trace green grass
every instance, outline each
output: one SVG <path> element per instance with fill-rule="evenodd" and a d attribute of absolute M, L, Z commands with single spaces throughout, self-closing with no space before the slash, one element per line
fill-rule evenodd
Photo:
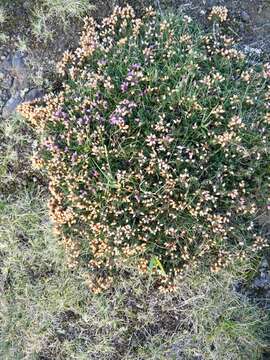
<path fill-rule="evenodd" d="M 7 20 L 7 16 L 5 8 L 0 4 L 0 44 L 5 42 L 7 38 L 6 37 L 5 33 L 4 33 L 2 28 L 3 28 L 4 25 Z"/>
<path fill-rule="evenodd" d="M 6 20 L 6 12 L 5 10 L 1 5 L 0 10 L 0 25 L 2 25 Z"/>

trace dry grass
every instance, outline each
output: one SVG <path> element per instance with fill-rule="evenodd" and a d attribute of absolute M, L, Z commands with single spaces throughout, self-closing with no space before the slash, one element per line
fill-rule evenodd
<path fill-rule="evenodd" d="M 72 21 L 79 21 L 90 12 L 94 8 L 89 0 L 45 0 L 40 2 L 34 7 L 32 11 L 32 15 L 30 20 L 31 24 L 32 32 L 38 40 L 42 39 L 47 41 L 53 39 L 56 32 L 59 26 L 65 31 L 68 27 Z"/>
<path fill-rule="evenodd" d="M 151 284 L 146 285 L 135 273 L 128 280 L 123 277 L 121 284 L 106 296 L 92 296 L 74 274 L 70 273 L 63 265 L 63 254 L 51 234 L 51 229 L 44 204 L 44 194 L 36 189 L 32 191 L 22 191 L 16 197 L 1 202 L 1 249 L 1 286 L 4 295 L 1 299 L 1 350 L 3 359 L 146 359 L 220 359 L 259 359 L 264 347 L 263 332 L 267 330 L 266 314 L 239 297 L 232 289 L 235 279 L 239 277 L 233 268 L 215 277 L 206 273 L 199 277 L 193 274 L 187 274 L 185 280 L 179 283 L 176 294 L 163 296 L 152 291 Z M 239 268 L 237 272 L 245 269 Z"/>

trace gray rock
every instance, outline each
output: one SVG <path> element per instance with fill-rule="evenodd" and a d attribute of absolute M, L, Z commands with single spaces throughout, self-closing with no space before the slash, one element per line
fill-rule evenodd
<path fill-rule="evenodd" d="M 11 58 L 10 60 L 11 64 L 10 71 L 10 75 L 14 78 L 10 92 L 12 96 L 12 97 L 16 97 L 16 94 L 21 91 L 29 87 L 28 68 L 25 63 L 25 57 L 23 53 L 19 51 L 17 51 Z"/>
<path fill-rule="evenodd" d="M 260 265 L 260 269 L 269 269 L 269 264 L 267 259 L 265 258 L 263 258 L 261 264 Z"/>
<path fill-rule="evenodd" d="M 251 21 L 250 20 L 250 15 L 245 11 L 241 11 L 240 16 L 242 20 L 242 21 L 247 22 Z"/>
<path fill-rule="evenodd" d="M 244 32 L 245 28 L 245 26 L 242 22 L 239 24 L 239 28 L 241 32 Z"/>
<path fill-rule="evenodd" d="M 26 68 L 25 60 L 25 56 L 22 52 L 18 51 L 16 51 L 11 60 L 12 64 L 12 68 L 17 72 L 25 72 Z"/>
<path fill-rule="evenodd" d="M 29 82 L 27 76 L 16 76 L 13 81 L 12 88 L 11 87 L 10 91 L 12 95 L 13 96 L 25 89 L 29 87 Z"/>
<path fill-rule="evenodd" d="M 258 289 L 263 289 L 265 290 L 270 289 L 270 278 L 269 276 L 265 276 L 265 277 L 256 278 L 253 283 L 253 288 Z"/>
<path fill-rule="evenodd" d="M 14 55 L 11 60 L 12 63 L 11 74 L 14 77 L 13 88 L 11 92 L 13 95 L 18 91 L 25 89 L 28 85 L 28 68 L 25 63 L 25 57 L 22 53 L 18 51 Z"/>
<path fill-rule="evenodd" d="M 7 118 L 13 113 L 14 113 L 18 105 L 20 105 L 23 101 L 23 99 L 18 95 L 15 96 L 10 98 L 4 106 L 2 112 L 2 116 L 3 118 Z"/>
<path fill-rule="evenodd" d="M 213 6 L 220 5 L 221 2 L 218 0 L 207 0 L 207 4 L 206 2 L 207 7 L 212 8 Z"/>
<path fill-rule="evenodd" d="M 24 1 L 23 4 L 23 8 L 27 10 L 31 7 L 31 1 Z"/>
<path fill-rule="evenodd" d="M 27 93 L 24 98 L 24 101 L 27 102 L 34 101 L 32 100 L 38 99 L 44 96 L 44 92 L 43 90 L 38 88 L 33 88 L 35 89 L 32 89 L 28 92 Z"/>

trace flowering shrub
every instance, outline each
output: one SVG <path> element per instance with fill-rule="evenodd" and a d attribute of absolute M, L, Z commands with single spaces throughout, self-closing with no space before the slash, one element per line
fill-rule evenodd
<path fill-rule="evenodd" d="M 209 266 L 212 271 L 216 271 L 237 259 L 242 259 L 268 244 L 257 227 L 256 217 L 267 208 L 269 170 L 267 166 L 269 126 L 270 121 L 269 106 L 270 91 L 268 67 L 249 68 L 243 54 L 234 48 L 232 39 L 220 33 L 211 36 L 202 34 L 188 17 L 170 16 L 161 19 L 150 7 L 142 18 L 136 18 L 132 7 L 115 8 L 111 17 L 98 24 L 91 18 L 86 19 L 79 47 L 75 52 L 65 52 L 58 71 L 64 77 L 61 92 L 48 94 L 44 99 L 23 105 L 20 110 L 40 135 L 39 148 L 33 159 L 35 166 L 45 169 L 49 180 L 50 208 L 56 231 L 66 248 L 70 267 L 83 269 L 89 287 L 95 292 L 108 288 L 116 277 L 124 263 L 135 265 L 140 272 L 154 272 L 160 287 L 173 288 L 173 278 L 182 274 L 189 267 Z"/>

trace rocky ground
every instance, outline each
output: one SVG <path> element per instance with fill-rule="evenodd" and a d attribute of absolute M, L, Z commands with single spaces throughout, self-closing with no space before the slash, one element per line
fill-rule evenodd
<path fill-rule="evenodd" d="M 234 289 L 235 291 L 243 296 L 243 298 L 247 298 L 251 301 L 266 309 L 270 309 L 270 274 L 269 257 L 264 257 L 260 263 L 258 268 L 257 275 L 251 279 L 249 283 L 237 282 Z"/>
<path fill-rule="evenodd" d="M 209 26 L 206 16 L 212 6 L 219 5 L 225 6 L 228 8 L 230 16 L 230 21 L 228 25 L 230 29 L 238 39 L 242 47 L 242 49 L 258 55 L 269 54 L 270 50 L 270 0 L 188 0 L 173 0 L 174 5 L 183 10 L 191 13 L 193 17 L 197 18 L 202 25 L 206 28 Z"/>
<path fill-rule="evenodd" d="M 35 87 L 31 80 L 30 75 L 30 71 L 27 65 L 26 60 L 26 55 L 19 51 L 17 51 L 13 54 L 9 54 L 6 56 L 2 56 L 2 63 L 0 69 L 1 88 L 2 114 L 2 118 L 7 118 L 11 113 L 15 111 L 17 106 L 21 103 L 25 101 L 30 101 L 40 97 L 43 95 L 43 91 L 41 88 Z"/>

